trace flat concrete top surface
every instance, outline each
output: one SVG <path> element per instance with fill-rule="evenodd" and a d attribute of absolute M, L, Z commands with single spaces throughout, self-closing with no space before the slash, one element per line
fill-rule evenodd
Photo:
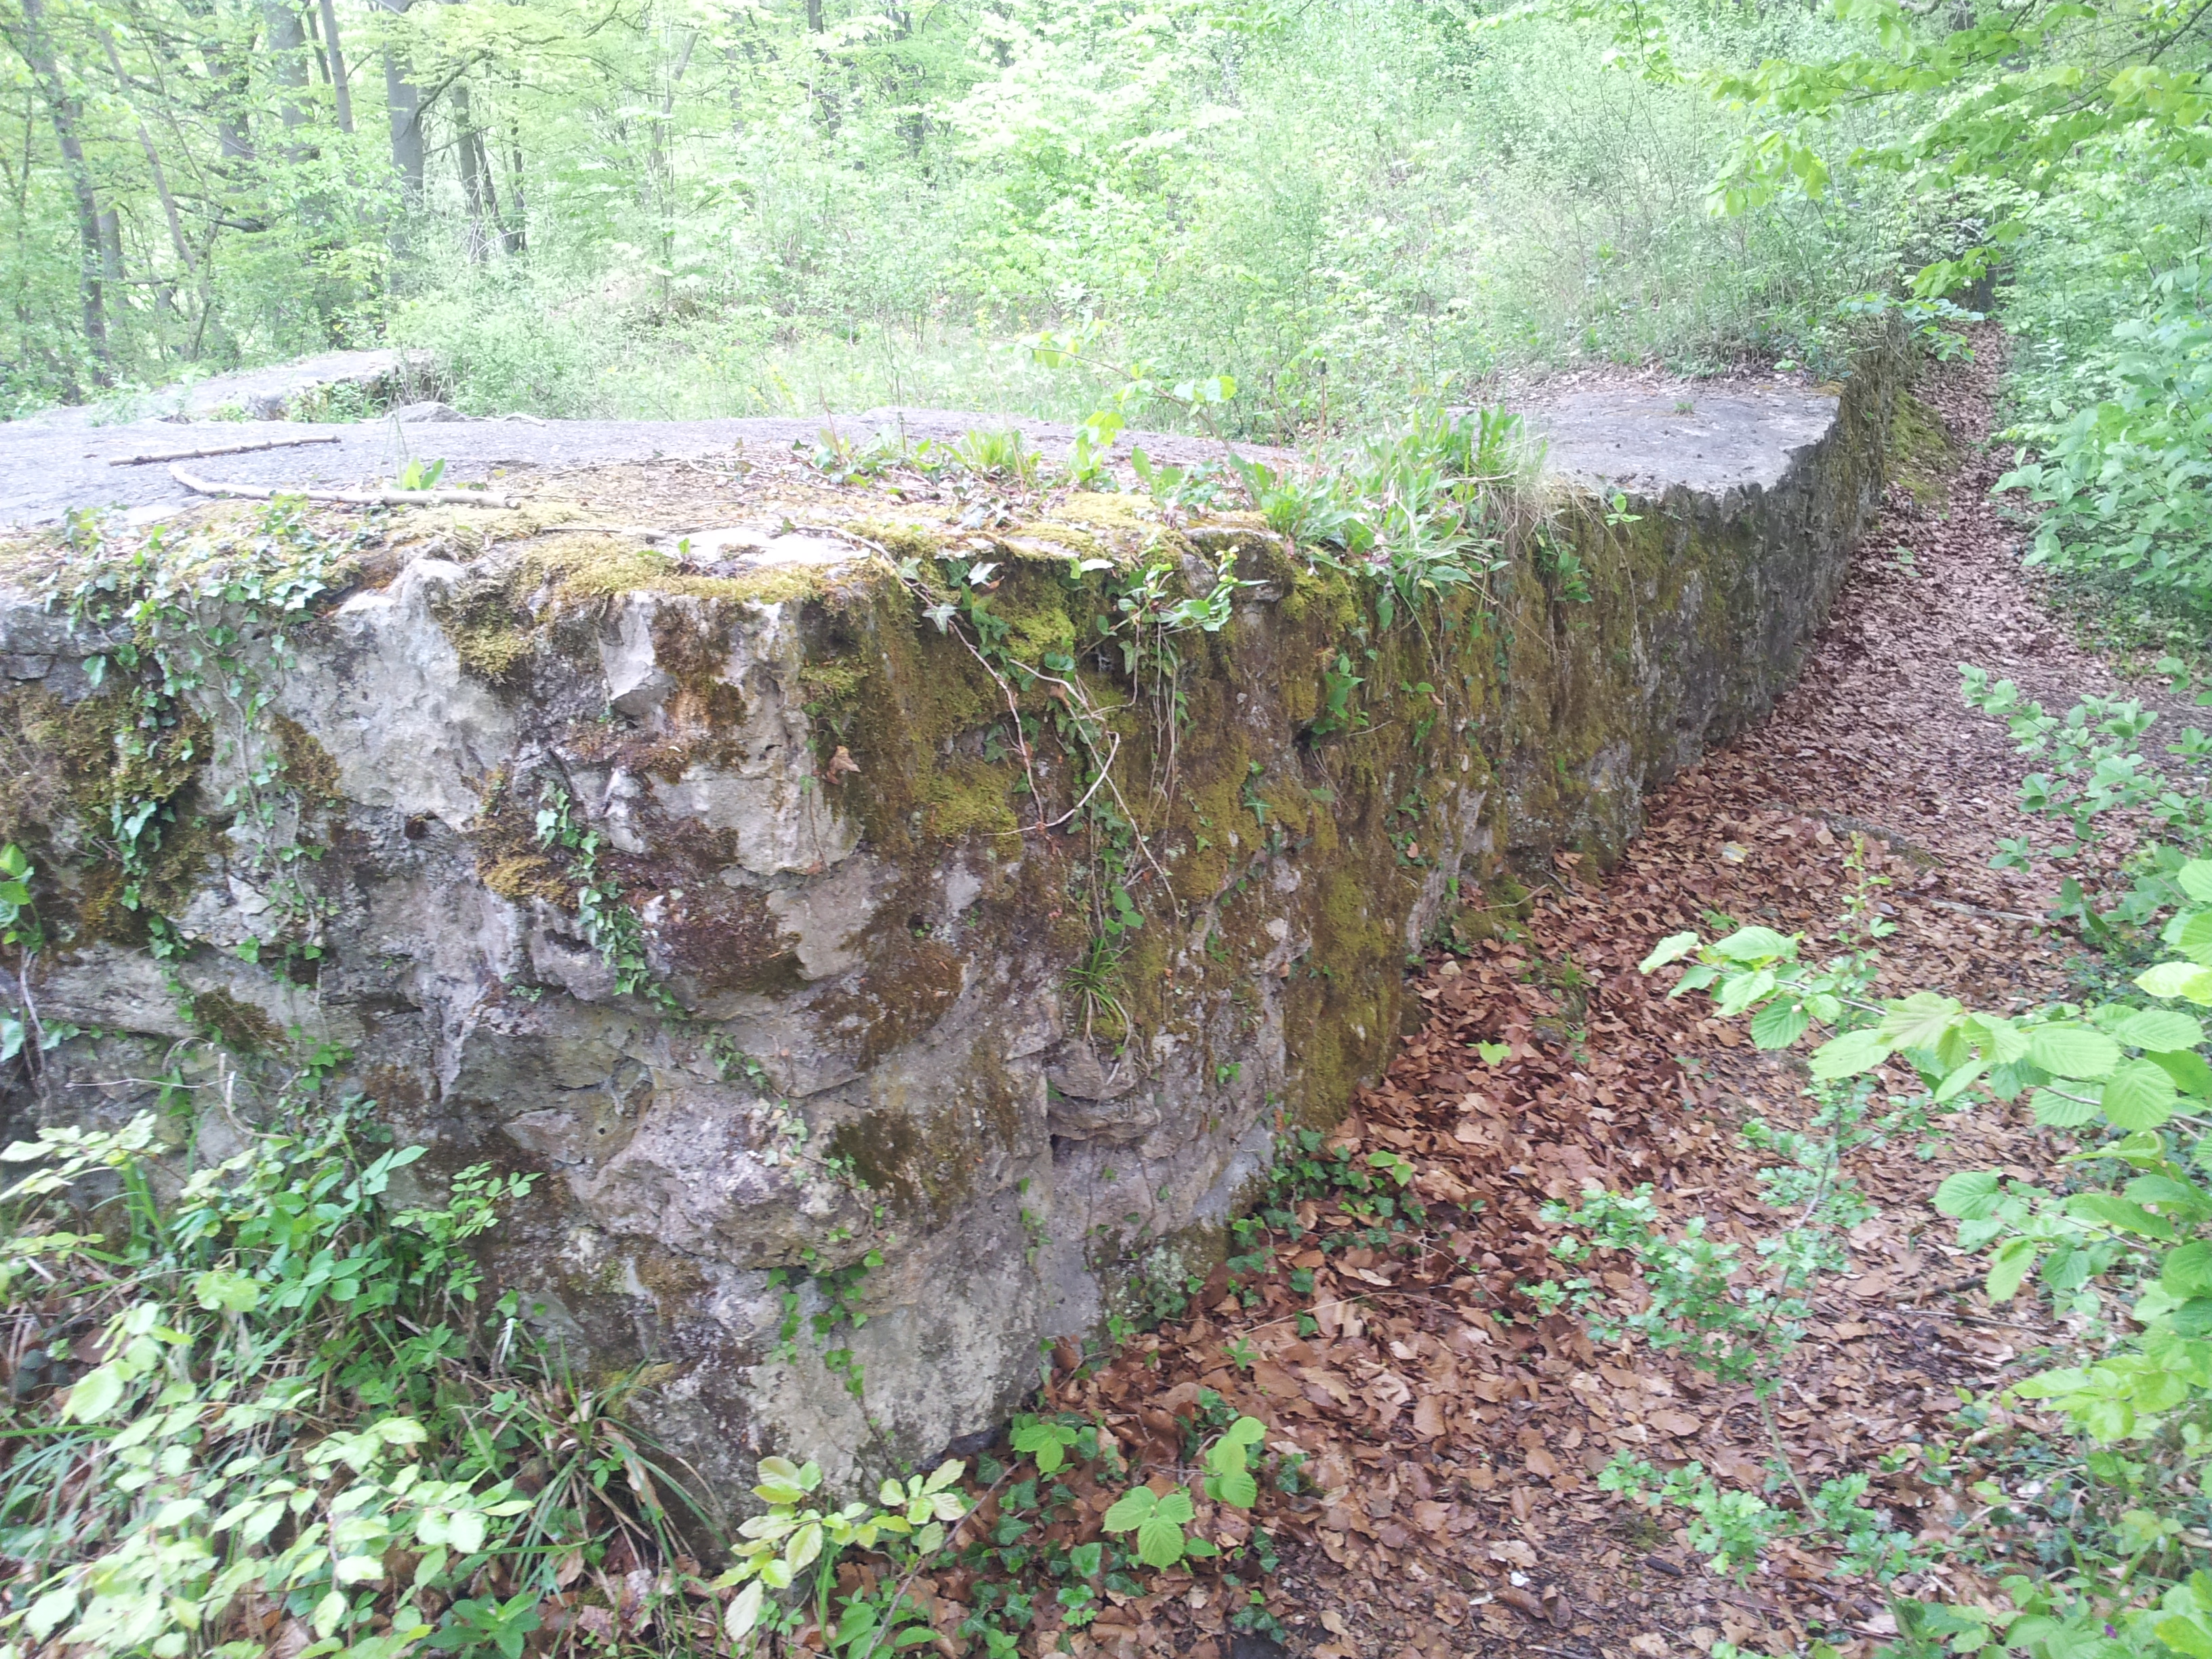
<path fill-rule="evenodd" d="M 898 430 L 901 410 L 887 410 L 829 419 L 751 418 L 677 422 L 544 421 L 518 416 L 398 423 L 387 419 L 338 424 L 283 422 L 174 422 L 156 419 L 102 427 L 46 421 L 0 423 L 0 523 L 28 526 L 54 523 L 72 507 L 141 509 L 143 517 L 198 499 L 173 479 L 167 464 L 113 466 L 111 458 L 283 438 L 336 437 L 335 441 L 179 461 L 187 472 L 210 482 L 281 488 L 389 487 L 409 459 L 446 462 L 441 484 L 487 479 L 497 470 L 536 470 L 731 454 L 742 446 L 757 456 L 816 443 L 832 423 L 843 438 L 863 447 L 880 430 Z M 953 411 L 902 411 L 909 440 L 955 442 L 970 431 L 1013 429 L 1056 465 L 1073 441 L 1073 426 L 1011 416 Z M 1113 453 L 1124 459 L 1133 442 L 1162 465 L 1187 465 L 1220 459 L 1220 447 L 1208 441 L 1169 434 L 1123 434 Z M 1279 463 L 1284 452 L 1239 444 L 1239 454 Z"/>
<path fill-rule="evenodd" d="M 50 526 L 73 507 L 119 509 L 146 520 L 195 499 L 161 464 L 113 465 L 116 458 L 283 438 L 332 438 L 334 441 L 184 460 L 185 469 L 210 482 L 274 488 L 388 487 L 409 460 L 446 462 L 442 482 L 465 483 L 512 471 L 774 452 L 817 442 L 829 425 L 855 445 L 902 428 L 908 440 L 953 442 L 969 431 L 1017 429 L 1052 463 L 1066 455 L 1074 428 L 1061 423 L 969 411 L 878 409 L 852 416 L 683 421 L 548 421 L 526 416 L 365 421 L 343 424 L 185 418 L 390 369 L 394 354 L 356 351 L 211 379 L 138 399 L 147 417 L 103 426 L 92 409 L 63 409 L 0 426 L 0 526 Z M 1535 388 L 1518 403 L 1547 446 L 1549 470 L 1581 483 L 1651 495 L 1675 483 L 1716 494 L 1779 483 L 1798 451 L 1824 435 L 1834 419 L 1835 396 L 1784 383 L 1614 381 L 1595 377 Z M 1125 433 L 1114 453 L 1124 459 L 1133 443 L 1162 464 L 1186 466 L 1221 459 L 1218 444 L 1187 436 Z M 1279 465 L 1293 458 L 1285 451 L 1239 444 L 1238 453 Z"/>
<path fill-rule="evenodd" d="M 1577 482 L 1651 495 L 1675 484 L 1717 495 L 1755 486 L 1770 489 L 1781 481 L 1797 452 L 1825 437 L 1836 418 L 1837 396 L 1789 384 L 1729 383 L 1654 389 L 1598 385 L 1530 397 L 1522 410 L 1532 428 L 1548 442 L 1548 469 Z"/>

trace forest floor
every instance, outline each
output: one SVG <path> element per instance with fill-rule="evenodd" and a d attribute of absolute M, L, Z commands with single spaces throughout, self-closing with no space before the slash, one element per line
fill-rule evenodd
<path fill-rule="evenodd" d="M 1249 1307 L 1219 1273 L 1185 1316 L 1138 1340 L 1098 1374 L 1063 1373 L 1053 1396 L 1141 1440 L 1206 1387 L 1270 1424 L 1269 1443 L 1305 1451 L 1322 1492 L 1258 1517 L 1286 1545 L 1268 1597 L 1298 1651 L 1333 1659 L 1524 1654 L 1632 1659 L 1707 1651 L 1719 1640 L 1780 1656 L 1815 1637 L 1863 1656 L 1894 1632 L 1881 1586 L 1834 1579 L 1821 1558 L 1784 1544 L 1745 1584 L 1710 1574 L 1675 1528 L 1599 1490 L 1594 1477 L 1620 1449 L 1666 1466 L 1694 1458 L 1729 1483 L 1759 1491 L 1773 1453 L 1750 1394 L 1646 1350 L 1600 1350 L 1565 1316 L 1537 1319 L 1516 1283 L 1558 1275 L 1546 1202 L 1577 1200 L 1584 1184 L 1653 1184 L 1670 1225 L 1702 1215 L 1713 1235 L 1751 1245 L 1787 1224 L 1756 1198 L 1762 1158 L 1737 1139 L 1745 1120 L 1802 1123 L 1802 1060 L 1752 1049 L 1737 1023 L 1638 975 L 1636 963 L 1668 933 L 1756 922 L 1809 935 L 1808 957 L 1837 929 L 1855 838 L 1897 931 L 1885 948 L 1884 995 L 1928 987 L 2009 1010 L 2063 995 L 2077 947 L 2040 921 L 2052 896 L 2042 880 L 1988 867 L 1997 838 L 2030 832 L 2014 800 L 2024 763 L 2001 724 L 1963 706 L 1957 665 L 1976 662 L 2061 711 L 2082 694 L 2138 696 L 2185 725 L 2155 683 L 2125 683 L 2042 602 L 2015 561 L 2020 535 L 1990 504 L 1998 338 L 1984 335 L 1978 361 L 1929 369 L 1917 394 L 1950 434 L 1949 453 L 1909 493 L 1896 486 L 1800 682 L 1768 720 L 1648 802 L 1648 827 L 1609 872 L 1563 856 L 1521 928 L 1430 962 L 1413 986 L 1430 1018 L 1331 1142 L 1410 1159 L 1431 1222 L 1412 1249 L 1283 1252 Z M 1820 1285 L 1810 1333 L 1791 1358 L 1776 1415 L 1800 1474 L 1812 1482 L 1863 1469 L 1905 1532 L 1928 1533 L 1960 1522 L 1882 1455 L 1952 1437 L 1960 1402 L 2024 1372 L 2060 1332 L 2027 1298 L 1994 1309 L 1929 1198 L 1948 1170 L 1998 1166 L 2033 1177 L 2054 1154 L 2021 1109 L 1966 1112 L 1851 1158 L 1851 1170 L 1880 1212 L 1849 1234 L 1851 1269 Z M 1109 1608 L 1074 1649 L 1226 1656 L 1259 1645 L 1228 1626 L 1235 1590 L 1170 1579 L 1165 1590 Z M 1982 1587 L 1956 1572 L 1889 1590 L 1975 1597 Z M 1324 1202 L 1307 1213 L 1321 1230 L 1353 1224 Z M 1495 1066 L 1473 1052 L 1476 1041 L 1511 1047 Z M 1310 1296 L 1281 1282 L 1299 1269 L 1314 1275 Z"/>

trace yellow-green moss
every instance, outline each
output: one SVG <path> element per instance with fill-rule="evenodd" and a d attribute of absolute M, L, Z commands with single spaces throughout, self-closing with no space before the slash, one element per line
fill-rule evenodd
<path fill-rule="evenodd" d="M 269 1052 L 283 1047 L 283 1033 L 260 1009 L 234 996 L 228 991 L 217 987 L 192 998 L 191 1006 L 195 1022 L 234 1051 L 242 1054 Z"/>
<path fill-rule="evenodd" d="M 310 805 L 328 806 L 340 800 L 339 775 L 336 762 L 319 739 L 296 721 L 280 714 L 270 715 L 270 726 L 276 738 L 285 783 Z"/>
<path fill-rule="evenodd" d="M 1890 433 L 1888 465 L 1890 481 L 1903 488 L 1919 507 L 1942 509 L 1948 503 L 1948 480 L 1956 465 L 1953 441 L 1939 416 L 1910 392 L 1899 394 Z"/>
<path fill-rule="evenodd" d="M 919 783 L 918 796 L 924 805 L 926 834 L 944 840 L 956 840 L 973 833 L 1013 830 L 1018 823 L 1008 796 L 1013 775 L 1007 765 L 989 763 L 962 755 L 941 762 Z"/>

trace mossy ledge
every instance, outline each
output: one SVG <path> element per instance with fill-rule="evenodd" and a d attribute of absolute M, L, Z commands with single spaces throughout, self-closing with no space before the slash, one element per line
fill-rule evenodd
<path fill-rule="evenodd" d="M 74 631 L 30 590 L 0 591 L 0 643 L 15 766 L 0 835 L 30 851 L 55 942 L 40 967 L 42 1017 L 84 1028 L 10 1083 L 3 1133 L 158 1107 L 149 1079 L 200 1064 L 242 1115 L 300 1043 L 338 1045 L 397 1135 L 434 1149 L 410 1179 L 482 1162 L 550 1176 L 491 1237 L 489 1268 L 592 1374 L 656 1366 L 641 1405 L 665 1438 L 733 1502 L 766 1449 L 814 1454 L 844 1478 L 872 1445 L 919 1457 L 1003 1417 L 1034 1379 L 1039 1339 L 1095 1328 L 1141 1263 L 1216 1240 L 1286 1123 L 1328 1123 L 1381 1067 L 1401 1028 L 1402 966 L 1464 897 L 1504 893 L 1561 848 L 1608 860 L 1635 829 L 1642 793 L 1764 712 L 1793 674 L 1879 498 L 1900 362 L 1876 350 L 1763 483 L 1561 495 L 1551 554 L 1519 551 L 1492 592 L 1380 629 L 1355 578 L 1294 554 L 1250 518 L 1180 520 L 1134 497 L 1064 497 L 1035 521 L 977 534 L 873 501 L 836 526 L 781 535 L 722 574 L 641 547 L 520 523 L 388 550 L 303 630 L 268 712 L 295 805 L 273 820 L 317 854 L 284 866 L 310 893 L 313 948 L 246 960 L 270 935 L 267 864 L 218 813 L 225 706 L 204 698 L 201 772 L 132 786 L 173 804 L 167 850 L 141 885 L 166 920 L 161 962 L 118 916 L 100 830 L 124 767 L 105 739 L 114 696 L 85 667 L 109 642 Z M 1089 647 L 1110 582 L 1163 560 L 1194 594 L 1225 568 L 1243 585 L 1219 632 L 1179 634 L 1182 718 Z M 1060 823 L 1082 780 L 1060 728 L 1086 698 L 1115 750 L 1124 810 L 1143 836 L 1119 878 L 1143 922 L 1096 950 L 1103 873 L 1080 817 Z M 772 1268 L 844 1267 L 875 1249 L 864 1328 L 837 1333 L 864 1367 L 866 1412 L 805 1344 L 782 1348 Z M 942 551 L 992 565 L 977 586 L 1009 659 L 1061 665 L 1052 680 L 994 673 L 926 601 Z M 653 996 L 628 990 L 576 910 L 582 884 L 618 888 Z M 181 1159 L 225 1151 L 225 1114 L 176 1126 Z M 544 844 L 538 812 L 562 801 L 590 849 Z M 1560 546 L 1579 559 L 1587 599 L 1559 580 Z"/>

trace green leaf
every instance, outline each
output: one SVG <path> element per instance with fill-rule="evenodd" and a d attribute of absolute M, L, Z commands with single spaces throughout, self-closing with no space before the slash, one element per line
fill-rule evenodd
<path fill-rule="evenodd" d="M 2092 1121 L 2099 1112 L 2099 1103 L 2093 1099 L 2072 1097 L 2053 1090 L 2045 1088 L 2036 1090 L 2031 1097 L 2031 1109 L 2035 1121 L 2043 1127 L 2058 1128 L 2073 1128 Z"/>
<path fill-rule="evenodd" d="M 1816 1080 L 1832 1080 L 1870 1070 L 1887 1057 L 1891 1047 L 1875 1030 L 1863 1030 L 1845 1033 L 1830 1040 L 1814 1051 L 1810 1060 L 1810 1073 Z"/>
<path fill-rule="evenodd" d="M 2195 1618 L 2177 1613 L 2159 1618 L 2151 1625 L 2152 1632 L 2162 1644 L 2189 1659 L 2212 1659 L 2212 1627 Z"/>
<path fill-rule="evenodd" d="M 2064 1204 L 2069 1216 L 2119 1231 L 2161 1241 L 2172 1237 L 2172 1224 L 2163 1217 L 2154 1214 L 2142 1205 L 2107 1193 L 2090 1193 L 2071 1195 Z"/>
<path fill-rule="evenodd" d="M 1101 1524 L 1109 1532 L 1127 1532 L 1136 1528 L 1156 1511 L 1159 1503 L 1157 1496 L 1147 1487 L 1140 1486 L 1129 1490 L 1107 1510 Z"/>
<path fill-rule="evenodd" d="M 2159 963 L 2136 977 L 2135 983 L 2150 995 L 2164 998 L 2179 998 L 2203 1006 L 2212 1006 L 2212 969 L 2187 963 Z"/>
<path fill-rule="evenodd" d="M 2193 859 L 2185 863 L 2175 874 L 2174 879 L 2188 896 L 2202 902 L 2212 903 L 2212 860 Z"/>
<path fill-rule="evenodd" d="M 1953 999 L 1923 990 L 1893 1006 L 1878 1027 L 1881 1036 L 1895 1048 L 1925 1048 L 1936 1046 L 1963 1012 L 1962 1004 Z"/>
<path fill-rule="evenodd" d="M 1949 1176 L 1940 1183 L 1934 1196 L 1934 1206 L 1939 1213 L 1954 1219 L 1981 1219 L 1992 1213 L 2002 1191 L 2002 1176 L 1996 1171 L 1960 1171 Z"/>
<path fill-rule="evenodd" d="M 1960 1066 L 1943 1079 L 1934 1091 L 1933 1099 L 1938 1103 L 1948 1103 L 1968 1089 L 1988 1069 L 1984 1061 L 1976 1060 Z"/>
<path fill-rule="evenodd" d="M 1180 1523 L 1157 1510 L 1137 1524 L 1136 1532 L 1139 1559 L 1145 1564 L 1162 1570 L 1180 1562 L 1185 1553 L 1186 1539 Z"/>
<path fill-rule="evenodd" d="M 1750 1024 L 1750 1033 L 1755 1047 L 1763 1049 L 1779 1049 L 1790 1047 L 1810 1027 L 1810 1017 L 1802 1003 L 1788 1004 L 1778 1001 L 1760 1010 Z"/>
<path fill-rule="evenodd" d="M 248 1312 L 258 1304 L 261 1294 L 259 1285 L 241 1274 L 222 1270 L 213 1270 L 198 1275 L 193 1283 L 193 1295 L 202 1309 L 210 1311 Z"/>
<path fill-rule="evenodd" d="M 2123 1042 L 2141 1049 L 2163 1052 L 2195 1049 L 2205 1041 L 2203 1025 L 2197 1019 L 2171 1009 L 2135 1010 L 2107 1028 L 2112 1035 Z"/>
<path fill-rule="evenodd" d="M 2148 1053 L 2142 1057 L 2167 1073 L 2181 1091 L 2200 1099 L 2212 1098 L 2212 1067 L 2200 1054 L 2186 1051 L 2169 1053 Z"/>
<path fill-rule="evenodd" d="M 1712 949 L 1716 954 L 1729 961 L 1752 963 L 1795 957 L 1796 941 L 1768 927 L 1755 926 L 1743 928 L 1714 943 Z"/>
<path fill-rule="evenodd" d="M 1649 974 L 1682 957 L 1697 949 L 1700 938 L 1695 932 L 1683 932 L 1671 935 L 1659 942 L 1651 951 L 1638 965 L 1639 973 Z"/>
<path fill-rule="evenodd" d="M 104 1364 L 88 1372 L 70 1389 L 64 1413 L 65 1420 L 92 1423 L 106 1417 L 121 1401 L 125 1389 L 124 1377 L 113 1364 Z"/>
<path fill-rule="evenodd" d="M 2176 917 L 2163 932 L 2162 937 L 2190 961 L 2199 965 L 2212 965 L 2212 909 L 2193 911 Z"/>
<path fill-rule="evenodd" d="M 2118 1045 L 2102 1034 L 2079 1024 L 2062 1023 L 2036 1028 L 2028 1033 L 2028 1055 L 2033 1063 L 2058 1077 L 2079 1079 L 2107 1077 L 2119 1063 L 2123 1055 Z"/>
<path fill-rule="evenodd" d="M 2183 1300 L 2212 1294 L 2212 1242 L 2198 1240 L 2180 1246 L 2166 1253 L 2160 1268 L 2160 1286 L 2169 1294 Z"/>
<path fill-rule="evenodd" d="M 2173 1079 L 2161 1068 L 2148 1060 L 2138 1060 L 2124 1066 L 2103 1085 L 2102 1104 L 2105 1115 L 2118 1127 L 2126 1129 L 2148 1129 L 2159 1127 L 2172 1116 L 2178 1092 Z"/>
<path fill-rule="evenodd" d="M 2033 1266 L 2039 1248 L 2036 1240 L 2014 1237 L 2002 1244 L 1993 1256 L 1985 1283 L 1986 1294 L 1993 1304 L 2008 1301 L 2017 1291 Z"/>
<path fill-rule="evenodd" d="M 724 1617 L 724 1632 L 732 1643 L 741 1642 L 751 1631 L 760 1617 L 765 1592 L 764 1583 L 757 1578 L 746 1585 L 729 1604 Z"/>
<path fill-rule="evenodd" d="M 1240 1509 L 1252 1509 L 1256 1504 L 1259 1493 L 1255 1477 L 1249 1472 L 1241 1468 L 1210 1476 L 1205 1483 L 1207 1497 Z"/>

